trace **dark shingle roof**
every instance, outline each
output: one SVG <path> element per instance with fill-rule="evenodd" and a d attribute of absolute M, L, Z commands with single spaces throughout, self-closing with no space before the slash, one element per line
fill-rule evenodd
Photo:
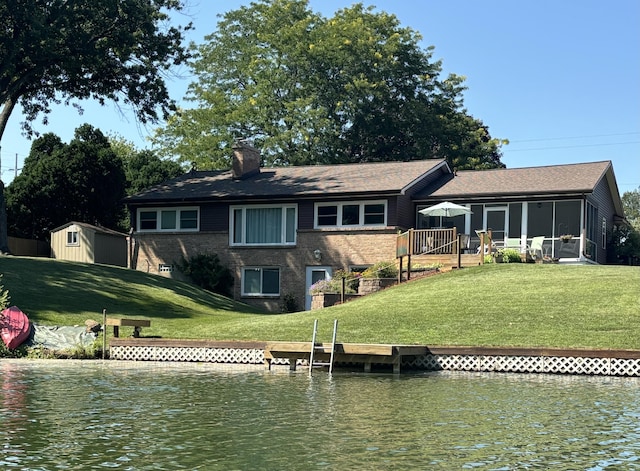
<path fill-rule="evenodd" d="M 498 169 L 478 171 L 459 171 L 455 176 L 434 191 L 432 187 L 421 193 L 421 197 L 446 198 L 480 196 L 498 196 L 521 195 L 556 194 L 592 192 L 596 185 L 611 167 L 611 161 L 598 162 L 508 169 Z"/>
<path fill-rule="evenodd" d="M 170 201 L 195 201 L 213 198 L 234 199 L 288 197 L 301 197 L 323 195 L 368 194 L 399 193 L 410 187 L 426 174 L 446 164 L 444 160 L 438 159 L 415 161 L 348 164 L 327 166 L 306 166 L 261 168 L 260 173 L 244 179 L 234 180 L 230 171 L 197 171 L 188 173 L 177 178 L 156 186 L 125 199 L 126 203 L 136 203 Z"/>

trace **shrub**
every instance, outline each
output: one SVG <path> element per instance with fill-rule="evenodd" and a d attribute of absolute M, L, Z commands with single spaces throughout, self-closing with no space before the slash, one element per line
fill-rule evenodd
<path fill-rule="evenodd" d="M 234 279 L 232 273 L 228 268 L 221 264 L 217 254 L 200 254 L 191 257 L 189 260 L 183 258 L 182 263 L 176 264 L 179 271 L 191 279 L 196 285 L 201 287 L 206 290 L 226 296 L 231 298 Z"/>
<path fill-rule="evenodd" d="M 426 265 L 418 264 L 412 264 L 411 267 L 411 271 L 414 272 L 420 272 L 438 270 L 444 266 L 442 263 L 436 263 L 438 262 Z"/>
<path fill-rule="evenodd" d="M 362 274 L 362 278 L 396 278 L 398 275 L 398 270 L 394 262 L 384 261 L 382 262 L 378 262 L 365 270 Z"/>
<path fill-rule="evenodd" d="M 0 274 L 0 311 L 1 311 L 8 307 L 10 298 L 8 291 L 4 289 L 4 287 L 2 283 L 1 282 L 2 274 Z"/>
<path fill-rule="evenodd" d="M 339 287 L 339 292 L 342 288 L 342 278 L 346 279 L 345 280 L 345 293 L 356 293 L 358 290 L 359 280 L 363 275 L 359 272 L 349 272 L 345 270 L 337 270 L 331 279 L 335 280 Z"/>
<path fill-rule="evenodd" d="M 299 312 L 299 308 L 298 303 L 294 295 L 290 293 L 286 293 L 283 297 L 280 307 L 282 313 L 288 313 Z"/>
<path fill-rule="evenodd" d="M 332 287 L 330 281 L 330 280 L 323 279 L 316 282 L 311 285 L 309 289 L 309 294 L 313 295 L 327 292 L 331 292 Z"/>
<path fill-rule="evenodd" d="M 336 270 L 331 279 L 320 280 L 312 285 L 309 290 L 309 294 L 332 293 L 342 293 L 343 279 L 345 280 L 345 288 L 344 290 L 346 294 L 352 294 L 357 292 L 358 285 L 358 281 L 360 277 L 360 273 L 350 273 L 343 270 Z"/>
<path fill-rule="evenodd" d="M 502 259 L 503 263 L 516 263 L 521 262 L 521 257 L 520 253 L 517 249 L 509 248 L 508 248 L 501 251 Z"/>

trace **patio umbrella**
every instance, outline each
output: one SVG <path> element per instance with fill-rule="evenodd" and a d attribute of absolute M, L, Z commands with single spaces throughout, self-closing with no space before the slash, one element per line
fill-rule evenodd
<path fill-rule="evenodd" d="M 440 224 L 442 227 L 442 217 L 453 217 L 466 214 L 470 214 L 472 213 L 470 209 L 464 206 L 449 202 L 445 201 L 418 211 L 425 216 L 440 216 Z"/>

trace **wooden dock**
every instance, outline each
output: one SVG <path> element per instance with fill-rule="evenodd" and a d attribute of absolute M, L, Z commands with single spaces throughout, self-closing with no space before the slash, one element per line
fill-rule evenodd
<path fill-rule="evenodd" d="M 403 357 L 426 355 L 428 350 L 426 346 L 377 344 L 363 344 L 335 343 L 334 363 L 362 364 L 365 372 L 370 372 L 373 364 L 392 365 L 394 373 L 399 373 Z M 272 360 L 279 358 L 289 359 L 290 370 L 295 370 L 298 359 L 309 361 L 311 350 L 311 342 L 266 342 L 264 350 L 264 357 L 265 365 L 270 369 Z M 331 343 L 316 344 L 315 358 L 321 361 L 328 361 L 331 355 Z"/>
<path fill-rule="evenodd" d="M 522 347 L 439 346 L 344 344 L 336 343 L 337 357 L 334 361 L 364 365 L 365 371 L 377 364 L 393 365 L 393 371 L 398 372 L 401 367 L 427 371 L 459 371 L 535 373 L 640 377 L 640 350 L 586 349 L 573 349 Z M 274 359 L 289 359 L 292 369 L 296 360 L 310 360 L 311 342 L 224 341 L 184 339 L 170 339 L 146 337 L 110 338 L 109 358 L 116 360 L 145 361 L 208 362 L 224 364 L 255 365 L 265 364 L 269 366 Z M 322 349 L 315 349 L 325 357 L 330 355 L 330 344 L 318 344 Z"/>

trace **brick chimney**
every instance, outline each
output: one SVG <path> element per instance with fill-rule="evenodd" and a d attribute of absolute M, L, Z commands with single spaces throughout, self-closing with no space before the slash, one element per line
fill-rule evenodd
<path fill-rule="evenodd" d="M 233 152 L 232 173 L 233 179 L 243 179 L 258 173 L 260 172 L 260 165 L 261 161 L 260 152 L 245 141 L 238 141 L 232 146 Z"/>

